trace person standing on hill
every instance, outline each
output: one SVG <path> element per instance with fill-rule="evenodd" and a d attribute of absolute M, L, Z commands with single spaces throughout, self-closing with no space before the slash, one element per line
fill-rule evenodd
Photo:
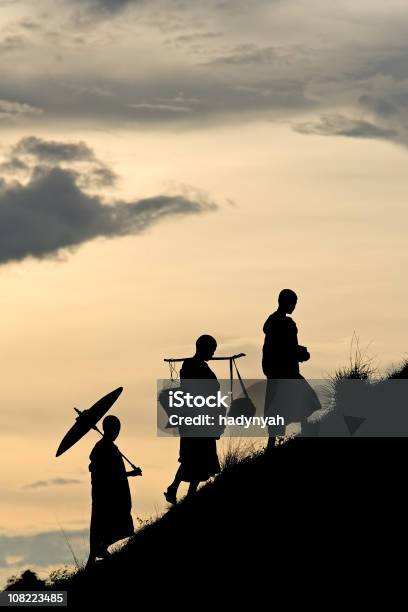
<path fill-rule="evenodd" d="M 141 469 L 137 468 L 127 472 L 120 452 L 114 442 L 118 435 L 121 427 L 120 421 L 116 416 L 108 415 L 103 419 L 103 437 L 96 444 L 91 452 L 89 470 L 91 474 L 92 498 L 92 509 L 90 529 L 90 552 L 87 567 L 93 565 L 97 558 L 109 557 L 108 546 L 135 533 L 131 512 L 132 505 L 128 477 L 143 475 Z"/>
<path fill-rule="evenodd" d="M 166 500 L 172 504 L 177 503 L 177 491 L 182 481 L 189 482 L 188 496 L 195 493 L 200 482 L 205 481 L 220 471 L 220 467 L 216 444 L 217 437 L 202 437 L 191 428 L 184 426 L 179 428 L 180 438 L 179 467 L 173 481 L 164 493 Z M 196 342 L 196 351 L 194 356 L 185 360 L 180 371 L 181 388 L 186 393 L 205 396 L 216 395 L 220 388 L 219 383 L 215 374 L 208 365 L 207 361 L 212 358 L 217 347 L 217 341 L 210 335 L 201 335 Z"/>
<path fill-rule="evenodd" d="M 298 299 L 296 293 L 290 289 L 283 289 L 280 293 L 278 299 L 278 309 L 268 317 L 263 327 L 265 338 L 262 359 L 262 368 L 267 380 L 265 400 L 265 415 L 270 416 L 274 411 L 274 403 L 280 382 L 287 379 L 302 379 L 299 368 L 299 362 L 306 361 L 311 358 L 307 348 L 298 344 L 298 332 L 296 324 L 289 315 L 294 311 Z M 266 451 L 268 455 L 275 446 L 276 435 L 284 434 L 284 428 L 273 427 L 269 428 L 269 436 Z M 286 414 L 280 415 L 285 418 L 285 425 L 294 421 L 292 417 L 294 406 L 287 406 Z M 288 402 L 293 401 L 293 397 L 287 397 Z M 310 414 L 305 406 L 306 413 Z M 286 386 L 287 390 L 292 387 Z"/>

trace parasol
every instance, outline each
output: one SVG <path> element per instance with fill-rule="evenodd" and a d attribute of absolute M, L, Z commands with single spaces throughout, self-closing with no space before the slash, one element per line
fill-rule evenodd
<path fill-rule="evenodd" d="M 89 409 L 82 411 L 74 407 L 74 409 L 78 415 L 74 424 L 68 431 L 62 440 L 56 452 L 56 457 L 58 457 L 68 450 L 74 445 L 92 429 L 96 431 L 103 437 L 102 431 L 97 427 L 97 423 L 109 410 L 116 401 L 123 391 L 123 387 L 119 387 L 101 398 Z M 137 467 L 125 456 L 121 453 L 124 460 L 134 469 Z"/>

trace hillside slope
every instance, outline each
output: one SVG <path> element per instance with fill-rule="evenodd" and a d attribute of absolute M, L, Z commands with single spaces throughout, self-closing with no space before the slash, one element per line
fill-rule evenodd
<path fill-rule="evenodd" d="M 337 557 L 344 546 L 349 550 L 358 541 L 362 546 L 365 538 L 371 539 L 368 516 L 374 516 L 382 509 L 389 512 L 391 502 L 395 518 L 403 507 L 403 491 L 397 485 L 405 463 L 405 439 L 387 440 L 367 439 L 362 442 L 354 439 L 303 439 L 299 438 L 277 447 L 271 460 L 267 460 L 262 453 L 232 463 L 212 482 L 203 487 L 193 498 L 184 500 L 156 521 L 140 530 L 123 549 L 89 571 L 80 570 L 76 574 L 54 583 L 51 588 L 68 591 L 70 606 L 108 604 L 154 596 L 155 600 L 167 598 L 184 585 L 194 583 L 201 592 L 201 586 L 211 587 L 221 580 L 223 585 L 240 588 L 251 581 L 278 580 L 283 577 L 297 580 L 312 569 L 320 572 L 329 569 L 326 564 L 333 554 Z M 11 588 L 22 589 L 25 585 L 20 581 Z M 320 561 L 313 560 L 316 554 Z M 401 506 L 397 503 L 401 496 Z"/>

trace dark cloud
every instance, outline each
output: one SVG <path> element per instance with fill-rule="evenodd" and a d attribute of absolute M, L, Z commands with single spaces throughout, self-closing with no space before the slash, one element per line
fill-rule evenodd
<path fill-rule="evenodd" d="M 0 172 L 7 174 L 17 174 L 29 172 L 30 168 L 24 161 L 17 157 L 11 154 L 11 157 L 6 161 L 0 164 Z"/>
<path fill-rule="evenodd" d="M 137 104 L 132 104 L 129 106 L 137 111 L 144 111 L 156 113 L 187 113 L 191 112 L 191 108 L 187 106 L 178 106 L 169 104 L 151 103 L 139 103 Z"/>
<path fill-rule="evenodd" d="M 20 120 L 25 117 L 29 117 L 38 116 L 42 114 L 42 109 L 31 105 L 13 100 L 0 99 L 0 123 L 14 123 Z"/>
<path fill-rule="evenodd" d="M 374 76 L 379 74 L 391 76 L 400 81 L 404 80 L 408 78 L 408 45 L 404 44 L 400 45 L 394 43 L 380 53 L 374 51 L 364 65 L 363 70 L 366 76 Z"/>
<path fill-rule="evenodd" d="M 364 120 L 355 119 L 336 114 L 322 117 L 317 121 L 312 121 L 294 125 L 295 131 L 305 134 L 332 136 L 340 136 L 357 138 L 376 139 L 391 139 L 396 138 L 397 134 L 394 130 L 386 128 Z"/>
<path fill-rule="evenodd" d="M 20 20 L 19 24 L 21 28 L 31 31 L 41 30 L 42 26 L 37 22 L 29 18 L 24 18 Z"/>
<path fill-rule="evenodd" d="M 297 112 L 312 108 L 315 104 L 304 95 L 303 84 L 299 81 L 282 78 L 258 81 L 254 80 L 249 87 L 241 87 L 242 81 L 215 75 L 213 70 L 204 69 L 200 76 L 197 72 L 190 79 L 161 83 L 157 89 L 151 84 L 146 84 L 144 99 L 139 102 L 133 100 L 130 104 L 127 112 L 133 121 L 150 122 L 174 122 L 190 124 L 203 121 L 234 120 L 243 115 L 264 116 L 286 114 L 290 112 Z M 174 94 L 180 90 L 184 92 L 183 98 Z M 133 96 L 141 96 L 136 91 Z M 167 93 L 167 101 L 163 103 Z M 133 95 L 128 91 L 127 96 Z M 267 90 L 269 95 L 264 95 Z"/>
<path fill-rule="evenodd" d="M 259 64 L 269 64 L 274 61 L 281 61 L 283 56 L 281 51 L 273 46 L 262 47 L 258 47 L 254 44 L 240 45 L 230 54 L 219 56 L 207 62 L 207 65 L 217 66 L 218 65 L 224 65 L 241 66 Z"/>
<path fill-rule="evenodd" d="M 85 543 L 88 538 L 88 530 L 77 530 L 61 531 L 52 531 L 30 535 L 20 535 L 14 536 L 0 535 L 0 567 L 5 568 L 12 564 L 6 560 L 16 558 L 20 559 L 18 565 L 23 567 L 29 565 L 44 566 L 73 563 L 72 554 L 69 549 L 69 545 L 77 555 L 85 549 Z"/>
<path fill-rule="evenodd" d="M 167 40 L 166 42 L 176 45 L 182 45 L 206 41 L 213 39 L 217 39 L 222 37 L 222 32 L 208 31 L 206 32 L 196 32 L 185 34 L 181 34 Z"/>
<path fill-rule="evenodd" d="M 28 180 L 24 183 L 15 180 L 9 183 L 3 180 L 0 184 L 0 263 L 22 260 L 27 257 L 43 258 L 55 255 L 64 250 L 70 250 L 89 240 L 139 234 L 163 219 L 178 217 L 215 210 L 217 206 L 202 195 L 194 194 L 162 195 L 125 202 L 106 203 L 100 194 L 92 195 L 85 190 L 84 185 L 95 187 L 95 169 L 71 167 L 54 164 L 57 159 L 63 161 L 94 160 L 94 154 L 84 143 L 72 144 L 49 142 L 31 138 L 20 141 L 12 150 L 11 164 L 16 163 L 16 152 L 20 151 L 34 156 L 34 164 L 31 168 Z M 53 164 L 44 164 L 45 160 L 53 160 Z M 103 181 L 104 166 L 100 167 Z"/>
<path fill-rule="evenodd" d="M 63 167 L 77 170 L 81 168 L 81 172 L 77 172 L 77 184 L 83 188 L 100 187 L 110 187 L 115 185 L 118 178 L 115 172 L 95 157 L 93 150 L 83 142 L 73 143 L 65 142 L 47 141 L 38 137 L 30 136 L 22 139 L 10 150 L 9 159 L 0 165 L 0 171 L 6 174 L 25 175 L 32 169 L 32 165 L 47 165 L 51 167 L 57 165 Z"/>
<path fill-rule="evenodd" d="M 398 113 L 398 108 L 394 102 L 392 102 L 385 97 L 379 96 L 375 96 L 368 94 L 363 94 L 359 99 L 360 104 L 365 107 L 369 109 L 378 115 L 385 117 L 389 117 Z"/>
<path fill-rule="evenodd" d="M 184 127 L 212 122 L 270 119 L 294 123 L 315 111 L 312 125 L 299 129 L 305 132 L 368 138 L 383 138 L 408 144 L 408 73 L 405 7 L 385 15 L 377 2 L 367 12 L 366 7 L 356 8 L 351 15 L 347 4 L 340 2 L 333 14 L 328 15 L 321 0 L 313 0 L 307 8 L 304 2 L 296 3 L 267 0 L 205 0 L 195 3 L 188 0 L 75 0 L 62 0 L 61 11 L 48 22 L 42 17 L 26 18 L 4 38 L 5 50 L 24 46 L 24 64 L 31 68 L 21 73 L 6 64 L 2 76 L 2 98 L 27 106 L 0 109 L 0 120 L 26 120 L 39 127 L 61 121 L 85 121 L 90 127 L 147 126 L 161 124 Z M 328 126 L 318 118 L 343 113 L 359 118 Z M 175 100 L 179 91 L 194 102 Z M 138 10 L 122 14 L 121 10 L 132 6 Z M 48 39 L 44 33 L 52 31 L 55 39 Z M 31 23 L 41 26 L 41 33 L 36 32 Z M 61 62 L 54 60 L 58 51 Z M 61 18 L 67 20 L 62 29 Z"/>
<path fill-rule="evenodd" d="M 12 149 L 13 155 L 30 155 L 34 157 L 39 161 L 43 161 L 51 163 L 57 163 L 69 161 L 95 161 L 94 153 L 90 147 L 83 142 L 73 143 L 67 143 L 52 141 L 47 141 L 37 137 L 32 136 L 21 139 Z"/>
<path fill-rule="evenodd" d="M 153 10 L 158 8 L 165 13 L 167 8 L 168 12 L 177 11 L 181 12 L 186 11 L 190 11 L 195 9 L 194 4 L 191 0 L 76 0 L 77 3 L 85 3 L 92 8 L 106 13 L 118 12 L 129 6 L 133 6 L 142 5 L 151 6 Z M 208 11 L 216 11 L 231 14 L 248 11 L 263 5 L 269 6 L 272 2 L 276 3 L 282 0 L 252 0 L 252 6 L 249 8 L 247 0 L 200 0 L 199 4 L 199 9 L 203 8 Z M 68 3 L 73 0 L 67 0 Z"/>
<path fill-rule="evenodd" d="M 144 0 L 89 0 L 90 3 L 97 5 L 104 9 L 113 10 L 119 10 L 124 7 L 130 4 L 139 4 Z"/>
<path fill-rule="evenodd" d="M 83 120 L 99 124 L 104 121 L 114 124 L 133 124 L 138 125 L 169 122 L 182 124 L 214 119 L 235 120 L 244 114 L 256 117 L 270 113 L 281 115 L 308 110 L 317 104 L 305 95 L 305 83 L 299 79 L 286 77 L 283 70 L 283 77 L 256 78 L 246 74 L 247 82 L 240 73 L 233 76 L 218 73 L 210 66 L 201 66 L 163 75 L 160 79 L 153 79 L 144 74 L 137 79 L 112 79 L 99 77 L 95 86 L 108 94 L 99 96 L 89 82 L 69 78 L 46 80 L 39 76 L 35 81 L 21 85 L 4 83 L 3 87 L 9 97 L 22 98 L 25 89 L 30 92 L 30 103 L 44 109 L 44 122 L 68 119 Z M 268 96 L 262 95 L 265 91 L 269 92 Z M 178 96 L 179 92 L 183 92 L 183 97 Z"/>
<path fill-rule="evenodd" d="M 76 0 L 77 3 L 85 3 L 93 9 L 109 13 L 119 12 L 125 8 L 130 6 L 145 5 L 156 5 L 156 8 L 174 10 L 182 12 L 191 8 L 191 0 Z M 245 0 L 200 0 L 201 5 L 210 9 L 217 10 L 227 11 L 247 10 L 247 8 Z M 257 0 L 258 3 L 271 2 L 271 0 Z"/>
<path fill-rule="evenodd" d="M 147 0 L 85 0 L 88 5 L 90 9 L 104 13 L 116 13 L 131 5 L 136 5 L 144 3 Z M 84 3 L 84 0 L 80 0 L 76 0 L 76 2 Z"/>
<path fill-rule="evenodd" d="M 77 479 L 57 478 L 53 478 L 48 480 L 39 480 L 26 485 L 22 488 L 27 490 L 34 489 L 43 488 L 53 486 L 62 486 L 74 484 L 79 484 L 82 482 Z"/>
<path fill-rule="evenodd" d="M 23 37 L 16 35 L 8 35 L 0 41 L 0 54 L 11 52 L 24 48 L 25 44 L 25 40 Z"/>
<path fill-rule="evenodd" d="M 115 186 L 118 176 L 112 169 L 103 164 L 99 163 L 92 171 L 87 177 L 81 177 L 87 180 L 82 180 L 81 185 L 85 187 L 96 188 Z"/>

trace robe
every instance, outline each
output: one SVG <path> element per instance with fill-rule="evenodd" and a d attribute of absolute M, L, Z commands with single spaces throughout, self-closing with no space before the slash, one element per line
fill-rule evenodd
<path fill-rule="evenodd" d="M 291 379 L 300 377 L 299 364 L 299 355 L 298 332 L 296 324 L 293 319 L 278 312 L 274 312 L 267 320 L 264 325 L 263 330 L 265 334 L 265 339 L 263 350 L 262 368 L 265 375 L 268 379 Z"/>
<path fill-rule="evenodd" d="M 263 348 L 262 365 L 263 371 L 268 380 L 265 399 L 265 416 L 282 416 L 285 421 L 285 426 L 291 423 L 302 422 L 316 410 L 320 409 L 320 403 L 314 391 L 300 373 L 299 366 L 299 360 L 302 353 L 306 348 L 298 345 L 298 332 L 296 324 L 292 318 L 276 311 L 267 320 L 264 325 L 265 340 Z M 283 435 L 285 427 L 269 427 L 269 436 Z"/>
<path fill-rule="evenodd" d="M 130 490 L 124 462 L 119 450 L 112 441 L 102 438 L 94 447 L 91 453 L 89 469 L 91 473 L 92 497 L 92 508 L 90 532 L 91 550 L 96 551 L 100 548 L 106 547 L 121 539 L 134 535 L 134 527 L 131 512 L 132 507 Z"/>
<path fill-rule="evenodd" d="M 220 471 L 220 466 L 217 453 L 216 442 L 217 437 L 190 437 L 195 433 L 187 427 L 180 427 L 180 446 L 179 461 L 182 467 L 182 480 L 187 482 L 198 481 L 205 481 Z M 194 394 L 207 395 L 215 395 L 220 388 L 217 378 L 206 362 L 195 357 L 184 360 L 180 373 L 181 386 L 184 392 L 190 392 Z"/>

